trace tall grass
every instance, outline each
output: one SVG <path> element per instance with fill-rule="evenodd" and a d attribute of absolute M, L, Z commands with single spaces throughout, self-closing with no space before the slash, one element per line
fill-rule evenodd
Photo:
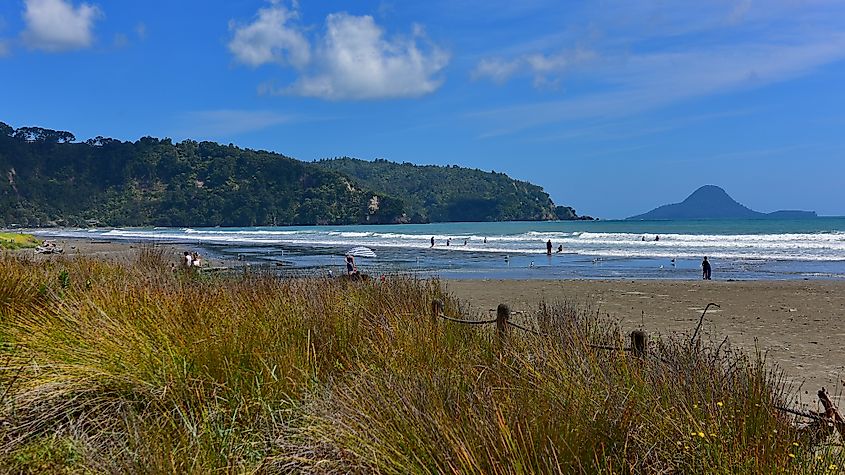
<path fill-rule="evenodd" d="M 785 404 L 790 391 L 760 358 L 670 339 L 656 340 L 650 359 L 636 359 L 624 352 L 593 349 L 588 344 L 620 345 L 624 334 L 610 321 L 568 306 L 542 306 L 529 318 L 541 336 L 520 332 L 498 342 L 491 329 L 429 320 L 430 301 L 442 298 L 450 316 L 472 318 L 437 282 L 398 277 L 379 283 L 345 283 L 329 279 L 280 279 L 270 274 L 248 273 L 216 277 L 168 269 L 153 250 L 145 250 L 132 268 L 86 259 L 37 262 L 4 253 L 0 259 L 0 339 L 2 343 L 0 382 L 0 465 L 12 472 L 50 470 L 145 473 L 274 472 L 481 473 L 769 473 L 789 471 L 812 473 L 841 463 L 839 452 L 813 448 L 774 406 Z"/>

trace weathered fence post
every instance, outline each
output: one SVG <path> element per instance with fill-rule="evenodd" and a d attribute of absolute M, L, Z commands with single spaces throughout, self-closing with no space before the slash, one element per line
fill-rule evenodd
<path fill-rule="evenodd" d="M 442 300 L 438 299 L 434 299 L 431 303 L 431 323 L 436 324 L 440 316 L 443 311 L 443 304 Z"/>
<path fill-rule="evenodd" d="M 496 326 L 497 332 L 497 337 L 500 342 L 503 342 L 507 335 L 508 328 L 507 327 L 507 323 L 510 317 L 510 310 L 507 304 L 499 304 L 497 308 Z"/>
<path fill-rule="evenodd" d="M 641 330 L 635 330 L 631 332 L 631 350 L 634 356 L 642 358 L 647 356 L 648 348 L 648 340 L 647 336 L 645 332 Z"/>

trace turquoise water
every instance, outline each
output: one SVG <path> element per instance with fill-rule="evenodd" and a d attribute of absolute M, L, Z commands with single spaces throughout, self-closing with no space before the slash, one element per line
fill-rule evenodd
<path fill-rule="evenodd" d="M 132 228 L 81 230 L 67 229 L 39 231 L 41 235 L 106 238 L 139 241 L 185 242 L 186 248 L 201 248 L 208 252 L 224 255 L 239 255 L 251 262 L 278 262 L 286 272 L 315 273 L 343 270 L 343 253 L 354 246 L 371 247 L 379 257 L 358 259 L 361 269 L 372 273 L 411 272 L 458 278 L 645 278 L 698 279 L 701 257 L 708 256 L 714 266 L 714 277 L 724 279 L 758 279 L 845 278 L 845 217 L 800 220 L 598 221 L 443 223 L 412 225 L 227 228 Z M 546 256 L 546 243 L 550 239 L 555 252 L 562 245 L 562 251 Z"/>

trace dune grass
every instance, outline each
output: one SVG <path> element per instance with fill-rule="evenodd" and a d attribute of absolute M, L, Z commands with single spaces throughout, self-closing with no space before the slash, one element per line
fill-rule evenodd
<path fill-rule="evenodd" d="M 33 248 L 37 247 L 39 244 L 38 240 L 32 235 L 28 234 L 5 232 L 0 232 L 0 249 L 4 249 L 11 250 Z"/>
<path fill-rule="evenodd" d="M 446 313 L 459 318 L 474 318 L 435 281 L 394 276 L 382 283 L 347 283 L 325 279 L 281 279 L 261 272 L 213 277 L 168 269 L 154 249 L 144 249 L 133 268 L 82 258 L 35 262 L 9 253 L 0 256 L 0 466 L 13 473 L 289 473 L 820 473 L 837 471 L 844 459 L 835 447 L 814 445 L 775 406 L 788 404 L 789 390 L 758 356 L 718 350 L 715 345 L 681 339 L 653 339 L 651 358 L 638 359 L 625 352 L 593 349 L 588 344 L 623 345 L 623 333 L 612 321 L 566 305 L 543 306 L 524 320 L 543 336 L 516 331 L 500 342 L 490 328 L 430 320 L 430 301 L 443 299 Z"/>

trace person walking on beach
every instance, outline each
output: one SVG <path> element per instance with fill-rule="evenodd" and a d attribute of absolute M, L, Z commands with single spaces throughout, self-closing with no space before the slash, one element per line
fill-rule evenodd
<path fill-rule="evenodd" d="M 703 280 L 711 280 L 711 266 L 706 256 L 705 256 L 702 262 L 702 276 Z"/>
<path fill-rule="evenodd" d="M 547 254 L 547 255 L 551 255 L 552 253 L 552 248 L 553 246 L 551 240 L 548 240 L 546 244 Z"/>

